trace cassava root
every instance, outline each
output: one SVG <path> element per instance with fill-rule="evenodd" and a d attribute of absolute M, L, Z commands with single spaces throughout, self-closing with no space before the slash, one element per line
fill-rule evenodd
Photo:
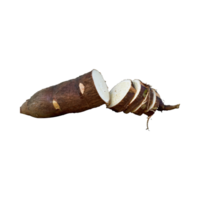
<path fill-rule="evenodd" d="M 147 121 L 147 129 L 149 129 L 148 123 L 150 118 L 154 115 L 157 110 L 162 112 L 179 108 L 180 104 L 175 105 L 173 106 L 164 104 L 158 92 L 149 85 L 144 83 L 138 79 L 133 80 L 127 79 L 122 81 L 113 87 L 109 93 L 106 83 L 101 74 L 101 73 L 96 70 L 92 70 L 92 71 L 78 77 L 78 78 L 66 81 L 59 84 L 41 90 L 37 92 L 20 107 L 20 113 L 32 116 L 32 117 L 41 118 L 55 117 L 69 113 L 76 113 L 88 110 L 106 104 L 108 108 L 116 112 L 132 113 L 140 116 L 144 114 L 148 116 Z"/>
<path fill-rule="evenodd" d="M 23 114 L 29 115 L 33 117 L 40 118 L 54 117 L 57 116 L 69 113 L 75 113 L 80 112 L 100 106 L 104 104 L 109 104 L 110 99 L 109 94 L 108 88 L 100 72 L 96 70 L 92 70 L 92 71 L 78 77 L 78 78 L 63 82 L 57 85 L 46 88 L 41 90 L 36 93 L 28 100 L 21 106 L 20 111 Z"/>

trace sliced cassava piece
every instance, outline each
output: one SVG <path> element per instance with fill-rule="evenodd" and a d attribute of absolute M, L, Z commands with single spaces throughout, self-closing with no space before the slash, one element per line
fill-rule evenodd
<path fill-rule="evenodd" d="M 123 79 L 115 84 L 111 89 L 110 92 L 110 104 L 106 107 L 109 109 L 116 112 L 116 113 L 120 113 L 122 112 L 126 115 L 131 113 L 137 116 L 148 116 L 150 117 L 155 115 L 157 110 L 160 111 L 171 111 L 176 109 L 180 109 L 182 105 L 181 103 L 173 105 L 167 104 L 165 102 L 160 93 L 150 84 L 148 84 L 141 80 L 136 78 L 132 79 Z"/>
<path fill-rule="evenodd" d="M 127 79 L 122 81 L 112 88 L 110 92 L 110 104 L 108 105 L 108 109 L 109 108 L 116 112 L 120 112 L 126 109 L 130 102 L 133 98 L 136 92 L 136 88 L 135 90 L 133 83 L 130 79 Z"/>
<path fill-rule="evenodd" d="M 146 114 L 147 116 L 151 116 L 156 112 L 154 111 L 158 110 L 159 106 L 162 102 L 161 98 L 160 97 L 160 96 L 156 90 L 152 88 L 154 91 L 156 95 L 156 100 L 153 106 L 153 108 L 151 108 L 148 112 L 144 112 L 144 114 Z"/>
<path fill-rule="evenodd" d="M 147 95 L 149 86 L 141 82 L 140 80 L 136 79 L 132 81 L 134 86 L 136 90 L 136 94 L 135 95 L 127 107 L 124 111 L 124 113 L 127 113 L 132 112 L 138 109 L 141 104 L 145 99 Z"/>
<path fill-rule="evenodd" d="M 104 104 L 109 104 L 110 98 L 108 88 L 104 79 L 100 72 L 94 69 L 92 71 L 78 77 L 78 78 L 66 81 L 54 86 L 49 87 L 41 90 L 36 93 L 29 99 L 20 107 L 20 113 L 32 116 L 32 117 L 41 118 L 53 117 L 69 113 L 75 113 L 80 112 L 100 106 Z"/>
<path fill-rule="evenodd" d="M 155 96 L 155 102 L 153 102 L 153 106 L 150 108 L 148 112 L 144 112 L 144 114 L 146 114 L 148 116 L 152 116 L 158 108 L 159 106 L 160 100 L 159 102 L 159 98 L 156 94 Z M 153 89 L 154 91 L 156 90 L 154 89 Z M 154 93 L 155 95 L 156 93 L 157 92 Z"/>
<path fill-rule="evenodd" d="M 142 81 L 139 82 L 148 89 L 148 92 L 143 102 L 139 105 L 137 109 L 133 110 L 132 113 L 137 116 L 143 116 L 145 112 L 147 112 L 151 109 L 152 109 L 156 101 L 156 94 L 152 87 L 151 87 L 147 84 Z"/>

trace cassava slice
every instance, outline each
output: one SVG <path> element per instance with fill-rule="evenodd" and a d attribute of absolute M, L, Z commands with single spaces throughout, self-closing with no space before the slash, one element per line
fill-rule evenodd
<path fill-rule="evenodd" d="M 116 112 L 120 112 L 124 110 L 128 105 L 133 98 L 136 92 L 136 89 L 135 89 L 132 81 L 128 79 L 122 81 L 115 86 L 114 86 L 110 92 L 110 104 L 108 105 L 108 109 L 109 108 Z"/>
<path fill-rule="evenodd" d="M 147 100 L 137 111 L 134 111 L 134 114 L 138 116 L 141 116 L 145 114 L 143 113 L 146 113 L 153 108 L 156 102 L 156 95 L 155 91 L 152 87 L 148 85 L 149 89 L 149 92 Z"/>
<path fill-rule="evenodd" d="M 156 111 L 158 110 L 159 104 L 159 97 L 156 96 L 156 100 L 152 107 L 146 112 L 143 114 L 147 116 L 152 116 L 156 114 L 157 112 Z"/>
<path fill-rule="evenodd" d="M 148 108 L 151 95 L 150 92 L 151 94 L 151 90 L 152 89 L 148 88 L 148 92 L 146 96 L 146 97 L 143 102 L 142 101 L 139 107 L 138 105 L 138 108 L 131 112 L 135 115 L 138 116 L 142 116 L 144 114 L 145 110 L 149 109 Z"/>
<path fill-rule="evenodd" d="M 133 111 L 138 108 L 138 107 L 141 103 L 142 102 L 143 102 L 148 92 L 148 88 L 149 86 L 141 82 L 140 80 L 136 79 L 132 81 L 134 86 L 136 90 L 136 94 L 135 95 L 127 107 L 124 111 L 124 113 L 128 113 Z"/>
<path fill-rule="evenodd" d="M 147 108 L 149 104 L 149 102 L 152 98 L 150 96 L 151 92 L 150 90 L 151 86 L 147 84 L 145 84 L 141 81 L 140 81 L 142 85 L 146 87 L 147 89 L 147 94 L 145 98 L 137 108 L 132 111 L 132 113 L 133 113 L 140 116 L 141 115 L 142 115 Z"/>
<path fill-rule="evenodd" d="M 105 82 L 101 73 L 96 70 L 92 70 L 92 71 L 78 77 L 78 78 L 66 81 L 54 86 L 49 87 L 41 90 L 36 93 L 28 100 L 21 106 L 20 111 L 21 113 L 35 117 L 40 118 L 54 117 L 57 116 L 69 113 L 73 113 L 80 112 L 100 106 L 103 104 L 109 104 L 109 100 L 110 100 L 108 88 Z"/>

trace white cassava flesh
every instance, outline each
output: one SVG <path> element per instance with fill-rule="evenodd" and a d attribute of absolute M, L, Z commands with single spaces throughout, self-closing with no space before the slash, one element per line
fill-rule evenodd
<path fill-rule="evenodd" d="M 110 103 L 108 107 L 111 108 L 118 104 L 126 95 L 130 89 L 132 84 L 130 79 L 129 81 L 128 79 L 126 80 L 124 80 L 119 83 L 111 89 L 110 94 Z"/>
<path fill-rule="evenodd" d="M 124 113 L 127 113 L 132 112 L 139 108 L 144 100 L 145 100 L 147 94 L 149 90 L 149 85 L 144 84 L 144 83 L 137 79 L 136 79 L 132 81 L 133 83 L 133 85 L 136 91 L 135 95 L 132 99 L 127 107 L 124 111 Z M 141 113 L 141 112 L 142 111 L 138 112 Z"/>
<path fill-rule="evenodd" d="M 141 106 L 147 102 L 147 97 L 148 99 L 149 92 L 148 92 L 145 98 L 137 108 L 132 111 L 132 113 L 136 112 Z"/>
<path fill-rule="evenodd" d="M 108 88 L 104 79 L 103 78 L 103 77 L 99 71 L 95 70 L 92 71 L 92 76 L 94 83 L 96 89 L 99 95 L 106 104 L 108 104 L 110 100 L 110 96 L 109 93 Z"/>
<path fill-rule="evenodd" d="M 150 111 L 154 106 L 156 102 L 156 93 L 154 89 L 152 89 L 153 91 L 153 99 L 152 103 L 149 107 L 149 108 L 146 112 Z"/>
<path fill-rule="evenodd" d="M 136 92 L 133 98 L 130 103 L 131 104 L 137 97 L 141 89 L 141 84 L 139 80 L 136 79 L 132 81 L 135 89 L 136 89 Z"/>
<path fill-rule="evenodd" d="M 153 100 L 150 106 L 148 107 L 150 108 L 146 110 L 146 112 L 150 111 L 154 106 L 156 102 L 156 93 L 154 89 L 152 88 L 151 88 L 153 91 Z M 147 101 L 148 95 L 150 95 L 149 93 L 144 100 L 145 101 L 141 102 L 141 104 L 134 110 L 131 112 L 135 112 Z M 150 85 L 149 87 L 151 87 Z"/>

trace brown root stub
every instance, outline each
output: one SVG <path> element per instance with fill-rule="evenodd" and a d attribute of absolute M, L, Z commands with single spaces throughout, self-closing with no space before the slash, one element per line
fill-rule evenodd
<path fill-rule="evenodd" d="M 177 109 L 180 107 L 180 104 L 175 105 L 171 106 L 173 105 L 165 105 L 159 106 L 158 110 L 160 111 L 164 111 L 162 110 L 166 111 L 170 110 Z"/>
<path fill-rule="evenodd" d="M 28 100 L 22 105 L 20 109 L 20 113 L 32 116 L 32 117 L 41 118 L 53 117 L 70 113 L 75 113 L 80 112 L 100 106 L 104 104 L 109 104 L 110 99 L 109 94 L 108 88 L 101 74 L 97 70 L 93 70 L 79 77 L 78 78 L 63 82 L 57 85 L 46 88 L 41 90 L 37 92 Z"/>
<path fill-rule="evenodd" d="M 176 109 L 181 109 L 182 107 L 182 103 L 176 103 Z"/>

